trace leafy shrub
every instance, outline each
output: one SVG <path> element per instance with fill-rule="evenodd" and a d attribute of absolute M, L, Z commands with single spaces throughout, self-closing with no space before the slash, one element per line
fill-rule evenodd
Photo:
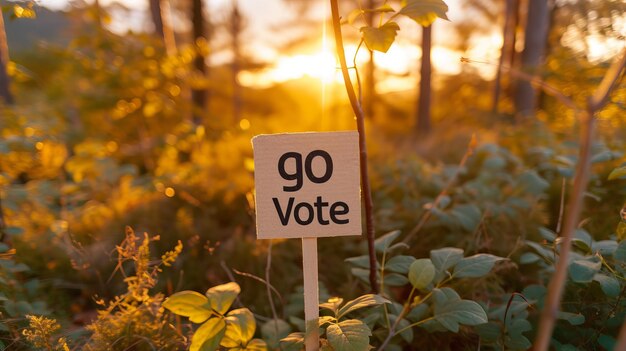
<path fill-rule="evenodd" d="M 256 330 L 256 323 L 253 314 L 246 308 L 230 309 L 234 301 L 240 293 L 240 286 L 236 283 L 232 282 L 209 288 L 205 295 L 192 291 L 182 291 L 174 294 L 164 301 L 163 306 L 176 314 L 187 317 L 194 323 L 201 324 L 195 332 L 191 340 L 190 351 L 205 350 L 217 350 L 220 346 L 230 350 L 262 351 L 267 349 L 266 344 L 263 340 L 253 338 Z"/>
<path fill-rule="evenodd" d="M 155 286 L 157 275 L 161 270 L 161 266 L 170 266 L 183 249 L 180 242 L 173 250 L 166 253 L 156 262 L 151 260 L 149 244 L 159 238 L 149 237 L 147 233 L 142 237 L 137 236 L 131 228 L 127 227 L 125 240 L 116 247 L 118 262 L 117 268 L 124 277 L 124 281 L 127 286 L 127 292 L 108 302 L 99 299 L 98 304 L 103 307 L 98 312 L 98 318 L 86 328 L 93 333 L 84 346 L 84 350 L 123 350 L 127 349 L 142 350 L 151 350 L 155 348 L 166 350 L 178 350 L 186 344 L 185 338 L 169 321 L 168 316 L 161 304 L 164 298 L 163 294 L 159 293 L 151 295 L 150 290 Z M 132 274 L 125 272 L 129 263 Z"/>

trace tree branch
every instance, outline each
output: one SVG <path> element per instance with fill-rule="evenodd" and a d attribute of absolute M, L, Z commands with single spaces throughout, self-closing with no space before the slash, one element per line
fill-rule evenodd
<path fill-rule="evenodd" d="M 344 49 L 341 31 L 340 19 L 337 0 L 330 0 L 333 27 L 336 46 L 336 51 L 338 56 L 345 85 L 351 106 L 355 114 L 359 136 L 360 164 L 361 181 L 366 221 L 366 232 L 368 244 L 368 249 L 370 269 L 369 278 L 372 293 L 378 293 L 378 286 L 376 280 L 376 257 L 374 245 L 375 231 L 374 232 L 373 204 L 368 172 L 367 154 L 365 130 L 364 114 L 353 87 L 348 70 Z"/>
<path fill-rule="evenodd" d="M 626 47 L 621 52 L 621 57 L 614 61 L 593 95 L 589 98 L 587 110 L 581 113 L 581 136 L 580 155 L 571 196 L 563 227 L 561 248 L 555 272 L 549 284 L 546 300 L 541 314 L 539 327 L 533 350 L 538 351 L 548 350 L 567 277 L 569 255 L 571 250 L 571 241 L 578 222 L 583 205 L 584 193 L 587 186 L 591 165 L 590 161 L 595 117 L 595 113 L 604 106 L 616 82 L 621 75 L 626 65 Z"/>

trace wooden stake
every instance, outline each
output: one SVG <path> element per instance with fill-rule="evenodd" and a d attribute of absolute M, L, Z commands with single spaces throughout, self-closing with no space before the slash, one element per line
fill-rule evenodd
<path fill-rule="evenodd" d="M 302 238 L 303 266 L 304 290 L 304 301 L 306 326 L 305 341 L 305 351 L 319 351 L 319 329 L 318 325 L 319 313 L 319 299 L 318 276 L 317 242 L 317 238 Z"/>

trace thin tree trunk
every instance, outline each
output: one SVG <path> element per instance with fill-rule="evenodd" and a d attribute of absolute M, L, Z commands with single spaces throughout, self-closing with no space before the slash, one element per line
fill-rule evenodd
<path fill-rule="evenodd" d="M 103 30 L 102 17 L 102 12 L 100 2 L 99 0 L 94 0 L 94 6 L 95 8 L 97 29 L 99 32 L 100 35 L 102 30 Z"/>
<path fill-rule="evenodd" d="M 161 0 L 149 0 L 149 7 L 150 13 L 152 20 L 155 34 L 162 39 L 165 44 L 165 37 L 163 24 L 161 4 Z"/>
<path fill-rule="evenodd" d="M 431 70 L 432 72 L 431 59 L 432 33 L 432 23 L 430 26 L 422 27 L 422 53 L 420 73 L 419 93 L 417 111 L 417 135 L 424 135 L 429 133 L 431 128 Z"/>
<path fill-rule="evenodd" d="M 176 51 L 175 39 L 170 20 L 170 6 L 168 0 L 149 0 L 150 13 L 154 28 L 154 32 L 162 41 L 168 55 L 173 55 Z"/>
<path fill-rule="evenodd" d="M 539 323 L 538 332 L 532 349 L 536 351 L 548 351 L 551 339 L 566 283 L 570 252 L 572 239 L 577 226 L 584 203 L 584 196 L 588 183 L 591 166 L 590 158 L 593 141 L 595 116 L 605 105 L 611 93 L 623 75 L 623 71 L 626 67 L 626 48 L 619 55 L 608 70 L 592 96 L 588 98 L 586 110 L 579 113 L 581 120 L 581 131 L 578 163 L 562 232 L 558 233 L 561 239 L 558 260 L 554 273 L 549 283 Z"/>
<path fill-rule="evenodd" d="M 204 24 L 203 1 L 201 0 L 192 0 L 192 10 L 191 8 L 193 40 L 196 43 L 206 40 Z M 195 125 L 198 126 L 202 125 L 202 117 L 207 106 L 207 91 L 204 89 L 194 89 L 192 92 L 192 99 L 193 107 L 192 120 Z M 206 77 L 207 73 L 206 58 L 202 49 L 197 51 L 194 61 L 194 68 L 202 77 Z"/>
<path fill-rule="evenodd" d="M 14 104 L 14 100 L 9 87 L 10 80 L 7 71 L 7 66 L 9 62 L 9 57 L 8 46 L 5 29 L 3 16 L 0 9 L 0 98 L 5 104 L 10 105 Z"/>
<path fill-rule="evenodd" d="M 501 87 L 502 83 L 502 75 L 503 67 L 509 56 L 513 53 L 510 51 L 514 51 L 514 43 L 510 43 L 514 37 L 515 28 L 512 24 L 515 16 L 516 0 L 506 0 L 504 13 L 505 19 L 503 30 L 503 41 L 501 49 L 501 54 L 499 59 L 498 68 L 495 80 L 494 92 L 492 104 L 492 111 L 494 114 L 498 113 L 498 106 L 502 89 Z"/>
<path fill-rule="evenodd" d="M 11 105 L 15 102 L 9 88 L 9 79 L 6 68 L 9 61 L 9 55 L 3 16 L 0 9 L 0 100 L 6 104 Z M 6 239 L 6 226 L 3 207 L 2 206 L 2 192 L 0 188 L 0 242 L 4 242 Z"/>
<path fill-rule="evenodd" d="M 528 5 L 527 18 L 525 30 L 524 49 L 522 53 L 521 68 L 525 71 L 534 74 L 540 67 L 543 61 L 546 46 L 549 17 L 548 4 L 547 0 L 529 0 Z M 537 102 L 537 92 L 528 81 L 518 81 L 516 85 L 515 100 L 515 106 L 517 114 L 523 117 L 527 117 L 533 114 L 536 108 Z"/>
<path fill-rule="evenodd" d="M 163 28 L 163 33 L 164 42 L 168 55 L 173 55 L 177 52 L 175 36 L 172 24 L 171 17 L 171 6 L 169 0 L 160 0 L 160 11 Z"/>
<path fill-rule="evenodd" d="M 242 102 L 241 93 L 241 86 L 238 79 L 238 75 L 240 71 L 241 52 L 240 51 L 240 35 L 242 28 L 242 20 L 237 1 L 234 1 L 231 17 L 231 29 L 232 43 L 233 57 L 231 66 L 232 82 L 233 95 L 232 96 L 233 122 L 236 123 L 241 119 L 241 106 Z"/>
<path fill-rule="evenodd" d="M 366 66 L 365 73 L 364 100 L 363 105 L 366 118 L 372 119 L 374 115 L 374 106 L 376 102 L 375 79 L 375 71 L 374 52 L 369 49 L 369 60 Z M 366 16 L 368 27 L 374 27 L 374 12 L 369 12 Z M 377 5 L 375 0 L 368 0 L 367 7 L 369 9 L 375 9 Z"/>
<path fill-rule="evenodd" d="M 360 170 L 362 191 L 365 213 L 365 219 L 369 261 L 369 279 L 371 291 L 375 294 L 379 294 L 379 287 L 377 281 L 377 263 L 374 243 L 375 239 L 374 217 L 373 210 L 373 203 L 369 177 L 364 114 L 361 106 L 356 96 L 350 77 L 344 50 L 343 41 L 341 30 L 340 18 L 337 0 L 330 0 L 332 18 L 336 52 L 340 62 L 341 70 L 347 94 L 356 119 L 357 128 L 359 135 Z"/>

